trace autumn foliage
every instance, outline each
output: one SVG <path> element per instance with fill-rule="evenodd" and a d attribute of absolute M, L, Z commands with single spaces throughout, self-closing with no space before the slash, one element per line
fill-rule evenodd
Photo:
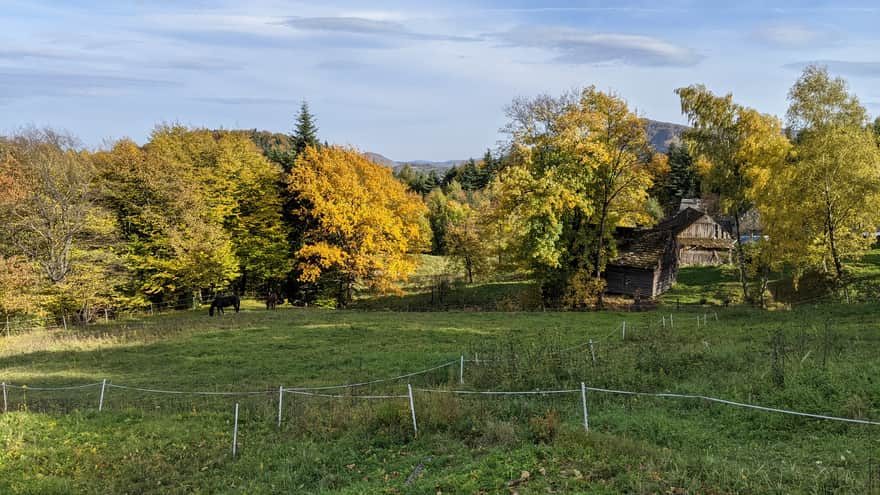
<path fill-rule="evenodd" d="M 339 304 L 345 304 L 350 300 L 355 282 L 360 282 L 369 288 L 381 291 L 394 290 L 395 282 L 406 279 L 417 266 L 411 255 L 428 247 L 430 239 L 425 219 L 426 208 L 419 197 L 406 191 L 405 187 L 393 177 L 390 169 L 371 162 L 355 149 L 337 146 L 309 147 L 298 157 L 288 179 L 289 189 L 300 201 L 299 215 L 309 227 L 303 234 L 303 244 L 296 254 L 301 281 L 315 282 L 324 277 L 332 277 L 338 289 L 336 294 Z"/>

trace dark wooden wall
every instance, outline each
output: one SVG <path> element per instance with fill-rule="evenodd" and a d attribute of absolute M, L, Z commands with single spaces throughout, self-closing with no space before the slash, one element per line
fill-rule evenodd
<path fill-rule="evenodd" d="M 677 237 L 682 238 L 699 238 L 726 239 L 732 237 L 720 225 L 707 215 L 705 215 L 699 219 L 678 234 Z"/>
<path fill-rule="evenodd" d="M 634 296 L 637 290 L 639 290 L 641 297 L 650 298 L 657 296 L 655 281 L 656 280 L 655 271 L 659 273 L 661 270 L 655 270 L 609 265 L 606 269 L 605 274 L 607 285 L 606 291 L 609 293 Z"/>
<path fill-rule="evenodd" d="M 680 265 L 719 265 L 729 263 L 731 260 L 730 250 L 695 248 L 680 248 L 679 253 Z"/>

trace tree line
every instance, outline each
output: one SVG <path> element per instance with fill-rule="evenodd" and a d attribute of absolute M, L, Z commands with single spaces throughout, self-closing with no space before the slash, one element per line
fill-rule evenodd
<path fill-rule="evenodd" d="M 290 135 L 255 131 L 194 129 L 174 124 L 158 125 L 143 146 L 124 138 L 101 150 L 85 150 L 71 136 L 48 129 L 27 129 L 0 140 L 0 310 L 6 314 L 75 313 L 87 321 L 103 308 L 124 308 L 223 291 L 280 292 L 292 300 L 348 305 L 357 289 L 392 292 L 416 270 L 419 252 L 446 255 L 459 265 L 468 282 L 517 270 L 536 280 L 546 305 L 577 308 L 602 306 L 605 285 L 601 274 L 616 252 L 616 229 L 621 226 L 648 226 L 675 211 L 682 198 L 703 197 L 715 213 L 731 218 L 736 239 L 741 237 L 741 219 L 757 214 L 767 236 L 753 244 L 737 243 L 735 256 L 743 299 L 763 303 L 770 273 L 789 268 L 796 280 L 807 273 L 821 273 L 834 288 L 847 286 L 847 265 L 869 249 L 880 218 L 880 118 L 873 123 L 844 80 L 830 76 L 824 67 L 810 66 L 792 86 L 785 121 L 738 104 L 730 94 L 716 95 L 700 84 L 675 90 L 690 126 L 682 141 L 660 154 L 649 145 L 645 120 L 636 115 L 621 96 L 590 86 L 560 95 L 515 99 L 507 109 L 506 141 L 498 148 L 440 174 L 405 166 L 392 173 L 354 149 L 319 141 L 317 123 L 304 102 Z"/>

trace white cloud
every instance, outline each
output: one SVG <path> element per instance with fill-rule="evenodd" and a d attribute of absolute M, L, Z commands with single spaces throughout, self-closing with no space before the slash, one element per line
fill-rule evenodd
<path fill-rule="evenodd" d="M 832 74 L 840 74 L 850 76 L 872 78 L 880 77 L 880 62 L 872 61 L 857 61 L 835 60 L 816 60 L 814 61 L 805 61 L 792 63 L 784 65 L 785 68 L 794 70 L 801 71 L 808 65 L 815 65 L 826 66 Z"/>
<path fill-rule="evenodd" d="M 694 66 L 701 60 L 702 56 L 689 48 L 677 45 L 667 41 L 649 36 L 615 33 L 597 33 L 564 27 L 534 26 L 521 26 L 492 36 L 509 45 L 548 49 L 556 54 L 555 61 L 573 64 L 592 64 L 612 62 L 636 66 Z"/>
<path fill-rule="evenodd" d="M 813 47 L 832 44 L 840 40 L 840 36 L 831 29 L 811 27 L 801 24 L 787 22 L 765 25 L 758 28 L 752 32 L 752 38 L 762 44 L 767 46 L 792 49 Z"/>
<path fill-rule="evenodd" d="M 460 41 L 474 41 L 477 39 L 471 37 L 450 35 L 437 33 L 429 33 L 413 30 L 403 23 L 394 21 L 360 17 L 294 17 L 286 19 L 283 24 L 295 30 L 308 32 L 343 35 L 369 36 L 415 40 Z"/>

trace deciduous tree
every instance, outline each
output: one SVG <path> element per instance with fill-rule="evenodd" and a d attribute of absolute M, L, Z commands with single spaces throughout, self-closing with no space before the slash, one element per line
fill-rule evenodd
<path fill-rule="evenodd" d="M 740 222 L 744 214 L 753 207 L 756 190 L 756 181 L 767 180 L 767 171 L 786 158 L 790 146 L 782 131 L 781 124 L 776 118 L 761 114 L 755 110 L 736 104 L 731 94 L 718 97 L 701 84 L 675 90 L 680 97 L 682 110 L 693 127 L 684 134 L 697 156 L 702 173 L 704 190 L 719 195 L 721 211 L 734 219 L 734 235 L 739 240 L 741 236 Z M 746 258 L 741 242 L 736 242 L 736 250 L 741 288 L 744 299 L 749 299 L 749 293 Z"/>
<path fill-rule="evenodd" d="M 866 112 L 855 96 L 850 94 L 843 79 L 830 77 L 825 68 L 812 66 L 807 68 L 789 93 L 790 105 L 787 117 L 795 142 L 793 158 L 771 170 L 761 197 L 762 216 L 768 233 L 789 261 L 799 270 L 814 269 L 831 272 L 836 285 L 844 281 L 846 261 L 860 257 L 873 243 L 873 233 L 880 224 L 880 152 L 868 123 Z"/>
<path fill-rule="evenodd" d="M 544 272 L 546 299 L 560 299 L 569 278 L 578 272 L 587 271 L 600 284 L 600 277 L 614 245 L 610 241 L 615 226 L 651 222 L 646 210 L 647 190 L 652 185 L 653 169 L 665 166 L 665 161 L 651 153 L 645 131 L 645 122 L 630 111 L 622 98 L 590 88 L 556 98 L 544 96 L 531 100 L 516 100 L 508 111 L 511 121 L 507 128 L 511 138 L 506 167 L 498 175 L 501 210 L 511 218 L 516 218 L 514 235 L 519 241 L 521 255 L 530 260 L 536 269 Z"/>
<path fill-rule="evenodd" d="M 337 146 L 308 147 L 298 157 L 288 181 L 290 190 L 301 200 L 301 214 L 314 218 L 314 224 L 303 234 L 303 246 L 296 252 L 302 281 L 313 282 L 332 276 L 337 284 L 335 294 L 339 305 L 345 305 L 350 301 L 354 284 L 360 282 L 375 290 L 384 291 L 394 290 L 396 281 L 404 280 L 415 270 L 416 262 L 410 255 L 428 247 L 429 235 L 425 219 L 426 208 L 418 196 L 408 192 L 404 186 L 393 177 L 391 170 L 371 162 L 356 150 Z"/>
<path fill-rule="evenodd" d="M 87 156 L 77 149 L 74 138 L 48 129 L 31 129 L 14 137 L 0 148 L 0 202 L 0 229 L 4 238 L 16 247 L 17 252 L 38 263 L 49 280 L 54 283 L 62 282 L 72 269 L 72 253 L 76 243 L 87 231 L 90 216 L 96 207 L 94 201 L 96 187 L 94 170 Z"/>

